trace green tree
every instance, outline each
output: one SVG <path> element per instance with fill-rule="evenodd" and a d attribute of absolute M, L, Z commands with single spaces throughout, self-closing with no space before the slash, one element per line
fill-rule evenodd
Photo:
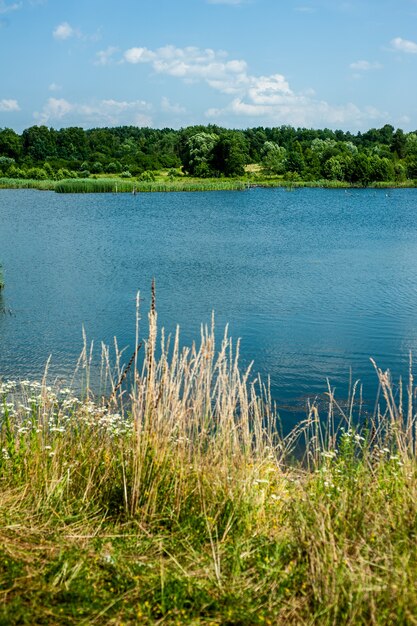
<path fill-rule="evenodd" d="M 13 130 L 9 128 L 5 128 L 0 131 L 0 156 L 8 157 L 17 160 L 21 157 L 22 151 L 22 144 L 20 136 Z"/>
<path fill-rule="evenodd" d="M 369 157 L 370 167 L 370 179 L 374 181 L 391 181 L 395 180 L 395 172 L 394 165 L 392 161 L 385 157 L 382 158 L 377 155 L 373 155 L 372 157 Z"/>
<path fill-rule="evenodd" d="M 213 156 L 213 150 L 219 140 L 218 135 L 212 133 L 200 132 L 188 138 L 187 145 L 187 149 L 184 155 L 183 165 L 185 170 L 191 175 L 202 177 L 206 177 L 213 174 L 211 163 Z"/>
<path fill-rule="evenodd" d="M 392 152 L 396 153 L 399 159 L 405 158 L 406 153 L 407 139 L 404 133 L 401 129 L 397 129 L 394 134 L 392 138 L 391 148 Z"/>
<path fill-rule="evenodd" d="M 69 160 L 84 160 L 87 156 L 88 152 L 87 137 L 85 132 L 82 128 L 76 127 L 70 127 L 59 130 L 56 137 L 57 157 Z"/>
<path fill-rule="evenodd" d="M 297 173 L 302 178 L 305 168 L 305 162 L 303 153 L 301 145 L 297 140 L 288 152 L 286 162 L 286 172 L 292 172 Z"/>
<path fill-rule="evenodd" d="M 0 168 L 3 173 L 8 173 L 9 171 L 16 163 L 14 158 L 6 156 L 0 156 Z"/>
<path fill-rule="evenodd" d="M 285 171 L 286 153 L 287 155 L 286 149 L 271 141 L 265 142 L 261 152 L 262 159 L 261 164 L 266 173 L 278 175 L 283 174 Z"/>
<path fill-rule="evenodd" d="M 345 172 L 341 159 L 337 156 L 332 156 L 325 162 L 324 167 L 324 171 L 325 177 L 331 180 L 336 180 L 340 181 L 344 180 Z"/>
<path fill-rule="evenodd" d="M 53 157 L 57 155 L 56 142 L 56 131 L 49 129 L 45 126 L 34 126 L 23 131 L 22 138 L 24 152 L 35 162 L 44 161 L 48 159 L 48 157 Z"/>
<path fill-rule="evenodd" d="M 362 153 L 358 153 L 352 157 L 350 164 L 349 171 L 349 178 L 351 182 L 355 183 L 359 183 L 365 185 L 369 183 L 371 179 L 371 168 L 369 159 L 366 154 Z"/>
<path fill-rule="evenodd" d="M 223 134 L 213 148 L 213 156 L 212 161 L 213 169 L 220 174 L 228 177 L 233 176 L 242 176 L 245 172 L 245 165 L 249 162 L 248 148 L 246 140 L 243 133 L 236 131 Z"/>

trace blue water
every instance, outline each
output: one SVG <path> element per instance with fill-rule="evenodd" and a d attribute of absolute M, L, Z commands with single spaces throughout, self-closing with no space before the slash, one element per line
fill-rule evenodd
<path fill-rule="evenodd" d="M 5 269 L 6 286 L 0 306 L 0 376 L 7 378 L 39 378 L 51 353 L 50 377 L 70 377 L 82 347 L 82 325 L 90 341 L 111 343 L 115 335 L 129 360 L 135 338 L 135 296 L 141 290 L 144 333 L 151 278 L 156 277 L 159 322 L 171 332 L 180 323 L 183 344 L 199 338 L 200 323 L 209 321 L 214 309 L 219 339 L 228 321 L 232 337 L 242 337 L 242 366 L 254 359 L 254 371 L 270 375 L 273 394 L 279 405 L 299 406 L 326 391 L 326 376 L 342 397 L 347 393 L 350 368 L 355 379 L 360 378 L 369 397 L 375 392 L 375 377 L 369 356 L 396 375 L 407 373 L 408 351 L 417 352 L 417 190 L 338 190 L 302 189 L 294 191 L 253 189 L 242 192 L 143 194 L 64 195 L 28 190 L 0 190 L 0 259 Z"/>

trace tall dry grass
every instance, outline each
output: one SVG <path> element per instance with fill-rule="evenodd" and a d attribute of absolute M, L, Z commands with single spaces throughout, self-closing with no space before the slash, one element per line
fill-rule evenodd
<path fill-rule="evenodd" d="M 2 382 L 0 481 L 0 620 L 4 623 L 127 624 L 412 624 L 417 622 L 417 487 L 415 390 L 411 363 L 408 383 L 394 385 L 389 374 L 375 367 L 381 389 L 373 415 L 363 412 L 360 385 L 353 385 L 349 400 L 341 406 L 329 386 L 326 415 L 312 402 L 305 417 L 287 437 L 280 436 L 270 391 L 249 368 L 242 372 L 239 366 L 239 342 L 235 346 L 226 333 L 216 344 L 214 325 L 202 328 L 199 344 L 181 348 L 179 332 L 171 339 L 159 332 L 154 297 L 149 315 L 149 335 L 142 345 L 137 328 L 135 350 L 125 368 L 119 351 L 114 366 L 107 347 L 102 351 L 103 375 L 109 390 L 105 397 L 94 397 L 90 389 L 81 401 L 68 389 L 49 388 L 46 375 L 42 382 Z M 86 344 L 78 366 L 88 381 L 92 355 Z"/>

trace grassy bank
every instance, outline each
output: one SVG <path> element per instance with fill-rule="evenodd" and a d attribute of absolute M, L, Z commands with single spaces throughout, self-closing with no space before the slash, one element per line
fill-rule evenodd
<path fill-rule="evenodd" d="M 151 182 L 115 177 L 101 177 L 96 178 L 56 180 L 37 180 L 0 178 L 0 189 L 33 189 L 54 191 L 60 193 L 120 193 L 179 192 L 215 191 L 228 190 L 243 190 L 251 187 L 296 189 L 297 188 L 321 188 L 338 189 L 363 188 L 365 186 L 330 180 L 306 181 L 287 180 L 280 178 L 264 178 L 260 176 L 250 177 L 243 179 L 202 179 L 183 177 L 176 179 L 169 179 L 165 176 L 158 176 L 156 180 Z M 369 183 L 368 188 L 415 188 L 415 180 L 409 180 L 399 183 L 389 181 L 383 182 Z"/>
<path fill-rule="evenodd" d="M 365 421 L 352 414 L 356 398 L 351 398 L 351 412 L 344 413 L 330 392 L 328 414 L 320 416 L 314 404 L 305 419 L 286 438 L 281 437 L 268 391 L 249 371 L 239 370 L 238 350 L 227 337 L 217 346 L 212 329 L 203 329 L 200 346 L 180 351 L 178 335 L 170 344 L 157 336 L 155 310 L 150 311 L 150 337 L 138 350 L 143 363 L 129 388 L 122 392 L 123 368 L 110 366 L 108 351 L 103 351 L 103 377 L 110 389 L 105 398 L 76 398 L 69 389 L 49 388 L 45 382 L 1 383 L 0 532 L 0 624 L 214 624 L 225 625 L 304 624 L 414 624 L 417 620 L 417 466 L 415 444 L 416 419 L 412 381 L 404 396 L 405 411 L 395 401 L 388 375 L 379 372 L 384 407 Z M 295 448 L 305 450 L 304 458 L 294 461 Z M 88 350 L 80 364 L 88 375 Z M 135 354 L 130 367 L 135 371 Z"/>

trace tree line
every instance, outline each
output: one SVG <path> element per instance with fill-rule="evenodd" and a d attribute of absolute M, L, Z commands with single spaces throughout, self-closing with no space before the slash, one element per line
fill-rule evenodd
<path fill-rule="evenodd" d="M 407 133 L 386 123 L 382 128 L 355 133 L 326 129 L 318 130 L 285 126 L 270 128 L 259 127 L 243 130 L 231 130 L 214 125 L 186 127 L 179 130 L 142 128 L 131 126 L 85 129 L 77 127 L 55 129 L 44 126 L 32 126 L 19 134 L 9 128 L 0 129 L 0 176 L 13 178 L 57 179 L 105 174 L 139 178 L 152 180 L 153 172 L 167 168 L 172 176 L 180 174 L 203 178 L 244 176 L 248 164 L 258 164 L 257 174 L 267 177 L 281 177 L 287 180 L 315 181 L 325 179 L 366 185 L 371 182 L 384 181 L 402 182 L 407 179 L 417 179 L 417 131 Z"/>

